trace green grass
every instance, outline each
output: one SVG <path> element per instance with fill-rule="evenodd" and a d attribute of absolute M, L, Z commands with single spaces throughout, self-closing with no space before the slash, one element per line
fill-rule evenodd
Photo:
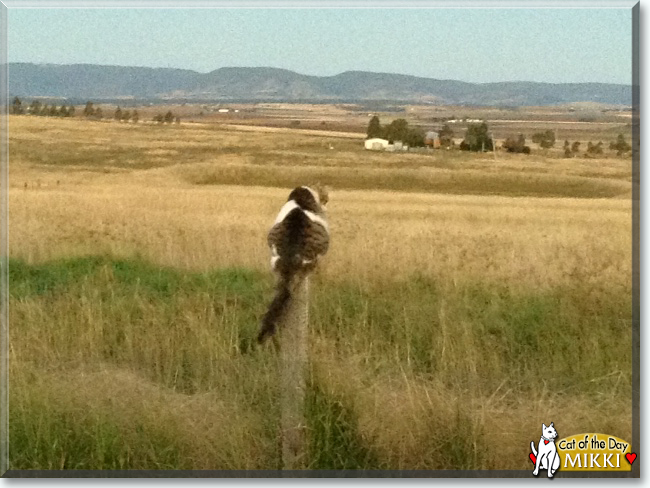
<path fill-rule="evenodd" d="M 279 468 L 276 359 L 272 349 L 252 347 L 258 321 L 273 293 L 272 276 L 244 269 L 225 269 L 199 273 L 158 267 L 139 259 L 114 259 L 100 255 L 31 265 L 16 259 L 9 263 L 11 339 L 10 408 L 10 456 L 12 468 L 81 469 Z M 631 395 L 630 292 L 582 282 L 571 289 L 534 290 L 484 283 L 461 283 L 454 287 L 418 275 L 409 279 L 368 286 L 314 281 L 311 316 L 312 368 L 307 399 L 310 468 L 330 469 L 378 469 L 396 466 L 373 433 L 380 432 L 386 420 L 368 416 L 366 401 L 388 401 L 371 388 L 393 384 L 391 379 L 398 370 L 411 382 L 432 381 L 455 393 L 442 403 L 450 408 L 446 417 L 426 419 L 427 441 L 400 461 L 399 467 L 471 469 L 486 467 L 491 437 L 471 404 L 459 400 L 469 391 L 475 400 L 487 398 L 505 382 L 527 402 L 545 383 L 556 392 L 577 392 L 599 404 L 602 395 L 626 397 Z M 341 368 L 354 357 L 359 369 L 336 378 L 327 366 L 333 357 Z M 409 403 L 395 391 L 401 403 Z"/>
<path fill-rule="evenodd" d="M 381 363 L 381 358 L 393 356 L 417 373 L 444 379 L 452 384 L 467 384 L 486 393 L 495 389 L 504 378 L 512 379 L 519 388 L 530 388 L 541 377 L 561 388 L 578 388 L 582 391 L 593 390 L 597 385 L 590 381 L 602 370 L 630 370 L 629 353 L 629 340 L 631 300 L 629 293 L 613 296 L 606 285 L 566 287 L 544 290 L 520 289 L 505 285 L 474 283 L 465 283 L 451 289 L 426 278 L 417 276 L 407 281 L 383 284 L 380 289 L 371 290 L 345 284 L 326 288 L 315 297 L 312 326 L 318 333 L 331 338 L 345 353 L 360 353 Z M 479 374 L 472 373 L 478 365 Z"/>
<path fill-rule="evenodd" d="M 15 411 L 10 422 L 11 440 L 11 466 L 16 469 L 177 469 L 190 466 L 185 462 L 180 448 L 164 426 L 136 426 L 132 432 L 126 431 L 114 414 L 103 412 L 84 412 L 81 408 L 63 405 L 55 399 L 31 390 L 30 395 L 15 393 L 20 398 L 13 403 Z"/>
<path fill-rule="evenodd" d="M 332 393 L 328 394 L 314 377 L 309 387 L 306 405 L 307 428 L 309 433 L 309 469 L 331 469 L 335 470 L 354 469 L 389 469 L 387 465 L 382 465 L 370 448 L 366 446 L 358 431 L 357 420 L 355 413 L 345 405 L 345 400 Z"/>

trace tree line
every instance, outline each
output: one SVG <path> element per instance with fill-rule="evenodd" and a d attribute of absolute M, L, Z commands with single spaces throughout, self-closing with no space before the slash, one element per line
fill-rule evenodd
<path fill-rule="evenodd" d="M 55 103 L 51 105 L 45 104 L 38 100 L 33 100 L 29 106 L 25 107 L 22 101 L 17 97 L 15 97 L 10 108 L 10 113 L 15 114 L 29 114 L 41 116 L 73 117 L 75 113 L 75 108 L 73 105 L 67 106 L 64 104 L 58 107 Z"/>
<path fill-rule="evenodd" d="M 166 123 L 170 124 L 173 122 L 177 123 L 175 124 L 180 124 L 180 117 L 176 116 L 170 111 L 169 111 L 164 115 L 160 113 L 155 115 L 152 120 L 160 124 Z"/>
<path fill-rule="evenodd" d="M 368 138 L 380 137 L 390 142 L 401 141 L 412 147 L 423 146 L 425 142 L 422 129 L 411 129 L 405 119 L 396 119 L 387 126 L 382 127 L 377 116 L 373 116 L 368 126 L 367 134 Z M 492 151 L 496 148 L 486 121 L 479 124 L 468 124 L 465 136 L 459 146 L 460 150 L 477 152 Z M 508 137 L 503 143 L 501 148 L 511 153 L 531 154 L 531 148 L 526 143 L 526 138 L 524 134 L 520 134 L 516 137 Z M 556 136 L 554 130 L 548 130 L 533 134 L 532 142 L 538 145 L 540 149 L 549 149 L 555 146 Z M 454 147 L 454 132 L 446 123 L 438 133 L 440 147 L 445 148 Z M 619 134 L 616 141 L 609 144 L 609 150 L 616 151 L 617 157 L 631 151 L 631 145 L 625 141 L 623 134 Z M 579 156 L 581 143 L 577 140 L 572 144 L 566 139 L 563 147 L 565 158 Z M 589 141 L 584 156 L 592 157 L 604 154 L 602 141 L 595 144 Z"/>
<path fill-rule="evenodd" d="M 374 115 L 368 124 L 367 135 L 368 138 L 382 138 L 387 140 L 391 143 L 396 141 L 400 141 L 410 147 L 424 147 L 425 143 L 425 139 L 424 132 L 419 128 L 409 127 L 408 123 L 405 119 L 401 118 L 393 120 L 389 125 L 382 126 L 378 117 Z"/>
<path fill-rule="evenodd" d="M 16 96 L 13 100 L 9 110 L 10 113 L 20 115 L 26 114 L 44 116 L 72 117 L 75 116 L 76 108 L 72 105 L 66 106 L 65 104 L 58 106 L 55 104 L 49 105 L 38 100 L 33 100 L 27 107 L 20 98 Z M 124 110 L 118 106 L 113 114 L 113 118 L 118 121 L 138 123 L 141 118 L 137 110 Z M 104 112 L 100 106 L 96 106 L 92 101 L 87 101 L 83 111 L 83 116 L 89 119 L 100 120 L 105 118 Z M 171 110 L 164 114 L 160 113 L 156 114 L 151 120 L 160 124 L 166 123 L 169 124 L 173 123 L 180 124 L 180 117 L 173 114 Z"/>

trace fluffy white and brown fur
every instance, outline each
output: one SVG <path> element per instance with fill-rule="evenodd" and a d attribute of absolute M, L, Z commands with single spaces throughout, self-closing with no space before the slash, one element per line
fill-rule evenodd
<path fill-rule="evenodd" d="M 315 268 L 320 258 L 327 252 L 329 245 L 329 229 L 325 215 L 325 205 L 327 201 L 327 192 L 323 189 L 314 190 L 305 186 L 294 188 L 290 194 L 288 200 L 281 209 L 268 235 L 268 244 L 271 251 L 271 267 L 278 275 L 276 294 L 261 322 L 261 327 L 258 337 L 260 343 L 274 334 L 277 324 L 285 312 L 291 298 L 291 291 L 294 278 L 300 274 L 308 273 Z"/>

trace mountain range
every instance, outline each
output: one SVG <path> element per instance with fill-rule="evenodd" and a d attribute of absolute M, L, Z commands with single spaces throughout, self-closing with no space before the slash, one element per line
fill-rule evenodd
<path fill-rule="evenodd" d="M 315 102 L 372 101 L 396 101 L 414 103 L 514 106 L 561 104 L 579 102 L 591 102 L 631 106 L 631 85 L 597 83 L 565 83 L 515 82 L 473 83 L 451 80 L 443 80 L 398 74 L 350 71 L 333 76 L 310 76 L 283 69 L 263 67 L 223 67 L 207 73 L 181 69 L 115 66 L 84 64 L 61 65 L 53 64 L 8 63 L 9 94 L 13 97 L 52 97 L 79 100 L 128 98 L 215 101 L 311 101 Z"/>

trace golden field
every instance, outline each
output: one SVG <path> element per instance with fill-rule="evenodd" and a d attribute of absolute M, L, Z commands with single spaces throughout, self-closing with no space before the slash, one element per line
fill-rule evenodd
<path fill-rule="evenodd" d="M 542 422 L 554 422 L 561 437 L 582 432 L 602 432 L 631 440 L 631 161 L 620 157 L 562 159 L 554 153 L 523 155 L 466 154 L 451 150 L 411 155 L 363 152 L 361 140 L 326 132 L 240 130 L 231 126 L 191 124 L 167 127 L 21 116 L 9 118 L 10 352 L 10 463 L 14 469 L 274 469 L 279 466 L 276 358 L 272 349 L 251 347 L 259 320 L 274 293 L 265 234 L 292 187 L 319 181 L 332 186 L 328 211 L 332 236 L 331 249 L 311 282 L 310 371 L 307 412 L 310 469 L 532 469 L 528 456 L 530 440 L 537 440 Z"/>

